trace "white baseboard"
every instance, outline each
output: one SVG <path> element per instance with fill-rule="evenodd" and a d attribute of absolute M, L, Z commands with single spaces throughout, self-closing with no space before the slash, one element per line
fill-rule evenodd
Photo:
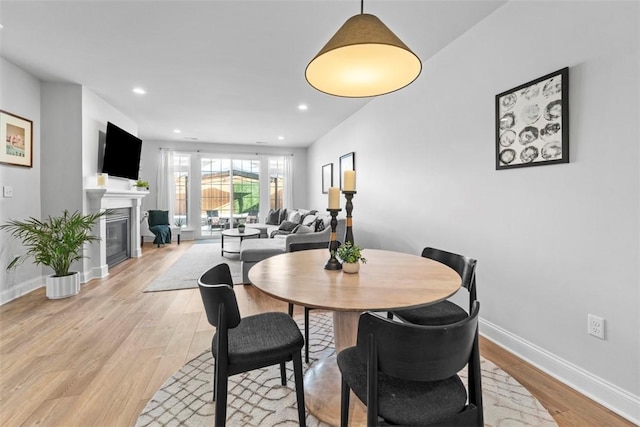
<path fill-rule="evenodd" d="M 14 286 L 9 289 L 5 290 L 0 293 L 0 306 L 29 293 L 35 290 L 45 286 L 45 276 L 40 276 L 21 283 Z"/>
<path fill-rule="evenodd" d="M 81 284 L 85 284 L 93 279 L 97 279 L 107 277 L 109 274 L 107 265 L 103 265 L 103 266 L 91 268 L 89 272 L 85 272 L 81 273 Z"/>
<path fill-rule="evenodd" d="M 620 388 L 557 356 L 481 318 L 480 323 L 480 334 L 510 352 L 584 395 L 597 402 L 619 415 L 636 424 L 640 425 L 640 397 Z"/>

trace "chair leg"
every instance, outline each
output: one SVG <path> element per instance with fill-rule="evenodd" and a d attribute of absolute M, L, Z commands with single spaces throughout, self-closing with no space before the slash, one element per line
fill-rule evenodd
<path fill-rule="evenodd" d="M 286 386 L 287 382 L 286 373 L 286 367 L 285 362 L 282 362 L 281 364 L 280 362 L 281 380 L 281 385 Z"/>
<path fill-rule="evenodd" d="M 289 316 L 293 317 L 293 311 L 294 307 L 292 303 L 289 303 L 288 306 L 288 312 Z"/>
<path fill-rule="evenodd" d="M 217 364 L 215 358 L 212 360 L 214 361 L 213 378 L 213 394 L 212 398 L 213 397 L 212 401 L 216 402 L 216 394 L 217 374 L 217 368 L 216 370 Z"/>
<path fill-rule="evenodd" d="M 306 415 L 305 410 L 304 391 L 301 353 L 298 351 L 292 355 L 294 372 L 294 377 L 296 392 L 297 403 L 299 420 L 299 425 L 302 427 L 306 427 Z"/>
<path fill-rule="evenodd" d="M 344 378 L 342 378 L 341 397 L 341 427 L 346 427 L 348 426 L 350 390 Z"/>
<path fill-rule="evenodd" d="M 305 335 L 305 361 L 308 365 L 309 361 L 309 313 L 310 309 L 306 307 L 304 309 Z"/>
<path fill-rule="evenodd" d="M 226 413 L 228 386 L 228 379 L 226 373 L 218 372 L 217 371 L 217 375 L 215 388 L 215 392 L 217 396 L 217 399 L 215 403 L 215 427 L 224 427 L 226 424 Z"/>

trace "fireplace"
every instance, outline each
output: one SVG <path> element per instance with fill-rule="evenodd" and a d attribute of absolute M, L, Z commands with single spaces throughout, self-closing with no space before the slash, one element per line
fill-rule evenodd
<path fill-rule="evenodd" d="M 105 241 L 106 257 L 106 261 L 109 268 L 114 266 L 130 257 L 130 209 L 126 208 L 115 209 L 106 216 L 106 236 Z"/>
<path fill-rule="evenodd" d="M 90 212 L 96 212 L 105 209 L 127 212 L 123 215 L 127 217 L 128 227 L 119 218 L 112 226 L 111 221 L 113 217 L 109 219 L 109 236 L 113 233 L 127 233 L 127 239 L 120 239 L 118 246 L 111 242 L 109 246 L 113 248 L 113 253 L 123 251 L 115 249 L 121 245 L 128 245 L 128 254 L 124 255 L 125 259 L 130 257 L 137 258 L 142 256 L 140 244 L 141 201 L 149 192 L 116 189 L 96 188 L 86 188 Z M 85 282 L 93 278 L 107 277 L 110 264 L 107 263 L 107 217 L 102 217 L 99 223 L 95 228 L 95 234 L 100 237 L 100 241 L 91 246 L 84 261 L 85 265 Z M 122 253 L 118 257 L 123 258 Z"/>

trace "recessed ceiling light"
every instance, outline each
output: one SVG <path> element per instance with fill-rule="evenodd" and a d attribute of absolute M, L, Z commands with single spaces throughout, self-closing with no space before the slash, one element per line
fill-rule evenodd
<path fill-rule="evenodd" d="M 308 106 L 304 104 L 300 104 L 298 107 L 299 110 L 304 111 L 308 109 Z"/>
<path fill-rule="evenodd" d="M 177 134 L 181 133 L 181 130 L 179 129 L 174 129 L 173 132 Z"/>
<path fill-rule="evenodd" d="M 133 91 L 134 93 L 142 95 L 146 94 L 146 90 L 142 89 L 144 88 L 137 87 L 133 89 Z"/>
<path fill-rule="evenodd" d="M 278 136 L 278 140 L 284 140 L 284 136 Z"/>

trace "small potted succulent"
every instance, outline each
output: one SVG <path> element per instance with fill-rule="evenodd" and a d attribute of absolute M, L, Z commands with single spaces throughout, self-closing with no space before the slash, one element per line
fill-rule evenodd
<path fill-rule="evenodd" d="M 135 184 L 134 185 L 137 189 L 139 191 L 147 191 L 149 188 L 149 184 L 147 181 L 141 180 L 137 180 Z"/>
<path fill-rule="evenodd" d="M 245 231 L 245 227 L 246 227 L 244 223 L 242 223 L 237 226 L 239 234 L 240 233 L 244 233 Z"/>
<path fill-rule="evenodd" d="M 367 264 L 367 260 L 362 255 L 362 248 L 350 242 L 347 242 L 338 247 L 336 254 L 341 261 L 343 262 L 342 266 L 342 270 L 346 273 L 356 273 L 359 271 L 360 263 Z"/>

